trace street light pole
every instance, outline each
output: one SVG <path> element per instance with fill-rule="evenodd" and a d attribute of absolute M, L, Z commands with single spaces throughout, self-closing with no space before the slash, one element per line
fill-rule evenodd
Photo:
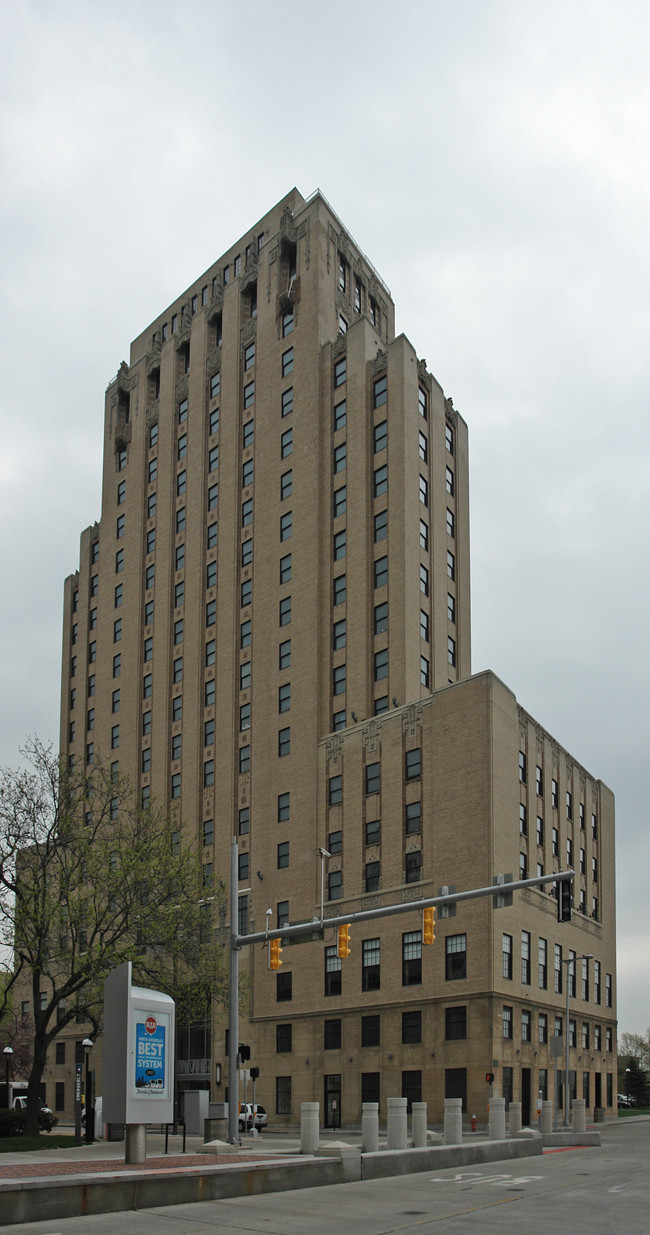
<path fill-rule="evenodd" d="M 11 1058 L 13 1054 L 13 1050 L 10 1046 L 6 1046 L 3 1051 L 6 1066 L 5 1069 L 6 1099 L 6 1103 L 7 1109 L 10 1105 L 9 1076 Z"/>
<path fill-rule="evenodd" d="M 91 1088 L 90 1057 L 90 1052 L 94 1044 L 89 1038 L 85 1038 L 82 1043 L 85 1055 L 85 1143 L 89 1144 L 93 1143 L 94 1137 L 94 1110 L 92 1109 Z"/>
<path fill-rule="evenodd" d="M 565 1027 L 565 1078 L 564 1109 L 565 1113 L 564 1124 L 568 1128 L 570 1123 L 569 1118 L 569 992 L 570 988 L 569 977 L 569 966 L 576 965 L 578 960 L 588 960 L 593 958 L 593 954 L 583 954 L 578 957 L 563 959 L 562 963 L 567 966 L 566 979 L 566 1004 Z M 574 969 L 574 976 L 576 976 L 575 967 Z"/>

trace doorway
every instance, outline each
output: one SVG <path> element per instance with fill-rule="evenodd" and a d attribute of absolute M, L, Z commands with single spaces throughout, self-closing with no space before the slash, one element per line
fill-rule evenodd
<path fill-rule="evenodd" d="M 594 1073 L 595 1091 L 595 1107 L 598 1108 L 602 1107 L 602 1074 L 598 1072 Z"/>
<path fill-rule="evenodd" d="M 522 1126 L 529 1127 L 531 1119 L 531 1069 L 522 1067 L 521 1074 L 521 1093 L 522 1115 Z"/>
<path fill-rule="evenodd" d="M 341 1074 L 331 1074 L 324 1077 L 324 1098 L 325 1114 L 324 1127 L 329 1128 L 341 1128 Z"/>

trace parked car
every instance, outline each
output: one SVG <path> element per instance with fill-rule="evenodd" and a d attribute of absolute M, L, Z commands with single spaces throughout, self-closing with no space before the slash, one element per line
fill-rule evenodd
<path fill-rule="evenodd" d="M 240 1103 L 239 1126 L 239 1131 L 249 1131 L 253 1125 L 253 1104 L 249 1103 Z M 267 1114 L 265 1108 L 260 1104 L 256 1103 L 254 1109 L 255 1127 L 259 1132 L 267 1125 Z"/>
<path fill-rule="evenodd" d="M 52 1110 L 47 1105 L 42 1105 L 40 1109 L 39 1118 L 39 1125 L 41 1130 L 49 1133 L 58 1121 Z M 19 1095 L 14 1098 L 13 1105 L 14 1110 L 21 1112 L 26 1111 L 27 1105 L 27 1099 L 26 1095 Z"/>
<path fill-rule="evenodd" d="M 618 1107 L 628 1107 L 632 1105 L 632 1099 L 627 1095 L 619 1094 L 617 1095 Z"/>

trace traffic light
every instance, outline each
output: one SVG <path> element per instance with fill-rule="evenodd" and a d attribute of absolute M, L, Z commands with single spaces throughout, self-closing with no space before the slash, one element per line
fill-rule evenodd
<path fill-rule="evenodd" d="M 251 1052 L 250 1050 L 250 1046 L 245 1044 L 239 1044 L 238 1052 L 240 1061 L 244 1062 L 250 1059 Z"/>
<path fill-rule="evenodd" d="M 337 956 L 342 959 L 348 957 L 350 953 L 350 928 L 349 924 L 344 924 L 338 926 Z"/>
<path fill-rule="evenodd" d="M 558 884 L 558 922 L 570 922 L 572 917 L 572 882 L 569 880 L 564 880 Z"/>
<path fill-rule="evenodd" d="M 276 971 L 281 967 L 282 963 L 280 956 L 282 951 L 280 938 L 270 939 L 269 965 L 271 970 Z"/>
<path fill-rule="evenodd" d="M 490 1072 L 486 1072 L 486 1082 L 490 1084 L 494 1083 L 494 1073 Z"/>
<path fill-rule="evenodd" d="M 424 907 L 423 914 L 423 944 L 427 945 L 435 943 L 435 932 L 436 910 L 436 906 Z"/>

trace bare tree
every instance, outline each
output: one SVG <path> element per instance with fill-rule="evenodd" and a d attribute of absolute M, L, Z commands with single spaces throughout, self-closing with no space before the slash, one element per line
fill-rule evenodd
<path fill-rule="evenodd" d="M 216 946 L 212 920 L 213 902 L 223 896 L 223 888 L 203 889 L 198 856 L 184 840 L 182 824 L 154 807 L 139 809 L 130 785 L 99 764 L 79 770 L 64 768 L 51 749 L 34 738 L 23 753 L 27 768 L 0 772 L 0 943 L 14 952 L 0 999 L 0 1017 L 14 995 L 29 993 L 33 1019 L 32 1061 L 29 1076 L 25 1136 L 38 1131 L 39 1088 L 50 1044 L 73 1020 L 88 1024 L 93 1035 L 100 1032 L 104 981 L 111 969 L 128 959 L 133 962 L 136 981 L 176 994 L 200 976 L 215 998 L 221 998 L 227 986 L 221 949 Z"/>

